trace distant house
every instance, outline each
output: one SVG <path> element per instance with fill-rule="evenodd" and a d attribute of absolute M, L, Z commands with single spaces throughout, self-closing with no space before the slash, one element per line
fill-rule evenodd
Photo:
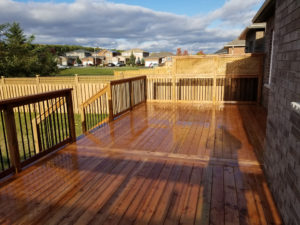
<path fill-rule="evenodd" d="M 276 1 L 274 0 L 267 0 L 263 5 L 254 17 L 252 21 L 254 23 L 266 23 L 266 25 L 264 41 L 265 48 L 264 49 L 265 58 L 264 69 L 264 73 L 263 84 L 264 82 L 262 93 L 262 105 L 267 108 L 268 106 L 270 88 L 272 80 L 272 71 L 271 69 L 273 65 L 274 59 L 274 43 L 275 31 L 274 33 L 275 27 L 275 9 Z"/>
<path fill-rule="evenodd" d="M 158 53 L 151 53 L 149 57 L 144 58 L 145 62 L 145 67 L 150 67 L 157 64 L 158 65 L 165 64 L 167 62 L 172 60 L 171 57 L 175 55 L 174 54 L 169 52 L 162 52 Z"/>
<path fill-rule="evenodd" d="M 243 54 L 245 53 L 245 49 L 246 45 L 245 40 L 242 40 L 236 39 L 230 42 L 225 45 L 224 46 L 225 51 L 226 49 L 227 54 L 235 55 L 239 54 Z"/>
<path fill-rule="evenodd" d="M 148 57 L 149 56 L 149 52 L 147 52 L 141 49 L 135 48 L 136 49 L 132 49 L 122 52 L 122 55 L 127 63 L 129 60 L 132 53 L 136 58 L 136 62 L 140 61 L 144 58 Z"/>
<path fill-rule="evenodd" d="M 78 57 L 80 60 L 86 57 L 92 56 L 92 53 L 88 51 L 81 49 L 77 49 L 79 50 L 69 51 L 71 52 L 67 52 L 64 54 L 68 57 Z"/>
<path fill-rule="evenodd" d="M 72 65 L 76 64 L 77 60 L 77 57 L 69 56 L 70 57 L 64 56 L 59 56 L 57 59 L 57 63 L 58 65 L 69 66 L 74 66 Z"/>
<path fill-rule="evenodd" d="M 103 57 L 99 56 L 93 57 L 95 56 L 88 56 L 90 57 L 86 57 L 82 59 L 81 60 L 83 66 L 96 65 L 104 64 L 103 63 L 103 59 L 104 61 Z"/>
<path fill-rule="evenodd" d="M 241 34 L 239 38 L 239 39 L 244 40 L 246 41 L 246 45 L 245 52 L 248 53 L 263 53 L 265 48 L 265 35 L 266 23 L 255 23 L 245 28 L 243 32 Z"/>
<path fill-rule="evenodd" d="M 122 61 L 121 54 L 120 52 L 114 51 L 104 49 L 99 51 L 92 55 L 99 57 L 102 57 L 104 61 L 103 60 L 103 64 L 113 63 L 115 64 Z"/>

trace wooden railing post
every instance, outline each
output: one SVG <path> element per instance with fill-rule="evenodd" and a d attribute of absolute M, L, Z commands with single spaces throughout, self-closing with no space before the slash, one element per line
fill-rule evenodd
<path fill-rule="evenodd" d="M 21 171 L 21 167 L 19 151 L 18 144 L 17 134 L 15 121 L 13 109 L 12 107 L 7 107 L 4 111 L 5 127 L 7 136 L 7 140 L 9 149 L 9 153 L 10 159 L 12 164 L 15 169 L 15 172 L 18 173 Z"/>
<path fill-rule="evenodd" d="M 81 119 L 82 131 L 83 134 L 87 131 L 86 122 L 85 109 L 82 107 L 80 110 Z"/>
<path fill-rule="evenodd" d="M 72 94 L 71 90 L 67 93 L 66 97 L 67 109 L 68 114 L 69 128 L 70 137 L 72 142 L 75 142 L 76 140 L 75 123 L 74 118 L 73 105 L 72 98 Z"/>
<path fill-rule="evenodd" d="M 38 93 L 42 92 L 41 91 L 40 86 L 40 75 L 37 74 L 36 77 L 36 84 Z"/>
<path fill-rule="evenodd" d="M 109 82 L 108 89 L 108 104 L 109 108 L 108 106 L 109 112 L 109 122 L 113 121 L 114 115 L 113 117 L 113 112 L 112 97 L 112 92 L 111 85 Z"/>
<path fill-rule="evenodd" d="M 133 94 L 132 82 L 130 79 L 129 84 L 129 92 L 130 106 L 130 110 L 134 109 L 133 108 L 134 103 L 133 102 L 134 95 Z"/>
<path fill-rule="evenodd" d="M 145 102 L 147 102 L 147 78 L 145 75 L 144 82 L 144 94 Z"/>

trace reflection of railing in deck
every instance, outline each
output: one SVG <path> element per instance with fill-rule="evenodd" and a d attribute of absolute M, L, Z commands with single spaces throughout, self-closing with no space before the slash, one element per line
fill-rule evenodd
<path fill-rule="evenodd" d="M 0 124 L 1 129 L 0 138 L 0 178 L 14 171 L 18 172 L 23 167 L 29 164 L 56 149 L 76 139 L 75 132 L 74 115 L 73 111 L 71 89 L 62 90 L 35 95 L 17 98 L 0 101 L 0 115 L 1 119 Z"/>

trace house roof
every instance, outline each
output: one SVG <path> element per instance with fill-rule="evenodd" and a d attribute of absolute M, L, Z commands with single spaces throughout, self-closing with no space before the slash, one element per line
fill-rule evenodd
<path fill-rule="evenodd" d="M 226 49 L 225 48 L 221 48 L 223 49 L 220 49 L 213 54 L 227 54 L 228 53 Z"/>
<path fill-rule="evenodd" d="M 129 52 L 132 53 L 130 52 L 139 53 L 147 52 L 143 50 L 138 48 L 132 48 L 134 49 L 127 50 L 123 52 Z"/>
<path fill-rule="evenodd" d="M 265 30 L 266 26 L 266 23 L 264 22 L 262 23 L 254 23 L 244 29 L 242 33 L 240 34 L 239 39 L 241 40 L 245 40 L 246 38 L 247 33 L 251 30 Z"/>
<path fill-rule="evenodd" d="M 157 53 L 151 53 L 149 57 L 147 58 L 151 57 L 152 58 L 156 58 L 154 57 L 158 58 L 161 58 L 170 56 L 174 56 L 174 54 L 170 52 L 161 52 Z"/>
<path fill-rule="evenodd" d="M 246 45 L 245 40 L 242 40 L 236 39 L 232 41 L 227 43 L 227 44 L 223 46 L 225 47 L 245 47 Z"/>
<path fill-rule="evenodd" d="M 82 49 L 77 49 L 79 50 L 74 50 L 66 53 L 72 53 L 77 52 L 86 53 L 90 53 L 92 52 Z"/>
<path fill-rule="evenodd" d="M 276 0 L 265 0 L 264 4 L 261 7 L 253 18 L 252 21 L 254 23 L 262 22 L 266 22 L 267 18 L 268 18 L 274 14 L 275 10 L 275 6 Z"/>

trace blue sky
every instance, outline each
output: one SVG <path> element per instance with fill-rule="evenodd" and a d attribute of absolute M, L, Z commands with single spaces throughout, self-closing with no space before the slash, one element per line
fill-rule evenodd
<path fill-rule="evenodd" d="M 26 34 L 35 34 L 35 43 L 54 44 L 75 44 L 96 47 L 121 49 L 140 48 L 153 52 L 164 51 L 175 52 L 178 47 L 185 49 L 192 53 L 202 50 L 207 53 L 212 53 L 220 48 L 226 43 L 238 37 L 244 28 L 251 24 L 251 20 L 264 0 L 197 0 L 181 1 L 163 0 L 57 0 L 0 0 L 0 24 L 3 23 L 16 21 L 20 23 Z"/>

